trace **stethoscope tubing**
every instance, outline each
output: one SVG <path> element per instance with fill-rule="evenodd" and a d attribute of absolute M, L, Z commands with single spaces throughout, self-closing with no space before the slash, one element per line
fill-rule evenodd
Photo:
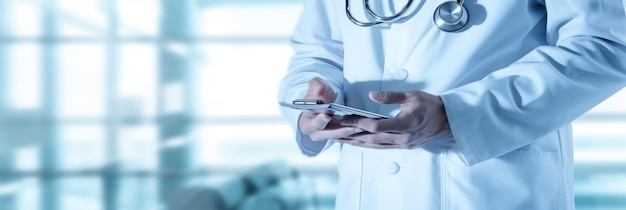
<path fill-rule="evenodd" d="M 409 0 L 408 2 L 401 11 L 394 15 L 386 17 L 384 16 L 380 16 L 373 11 L 370 6 L 369 0 L 365 0 L 365 3 L 366 11 L 379 22 L 390 22 L 394 21 L 398 19 L 404 14 L 405 14 L 408 9 L 409 9 L 413 2 L 413 0 Z"/>
<path fill-rule="evenodd" d="M 345 9 L 348 19 L 356 25 L 363 27 L 368 27 L 388 22 L 393 22 L 397 20 L 408 11 L 408 10 L 413 3 L 414 0 L 409 0 L 402 10 L 394 15 L 385 17 L 386 16 L 381 16 L 377 14 L 371 9 L 370 5 L 369 0 L 364 0 L 365 2 L 365 6 L 367 13 L 375 19 L 375 21 L 371 22 L 364 22 L 360 21 L 353 17 L 350 11 L 350 6 L 349 1 L 351 0 L 346 0 L 346 5 Z"/>
<path fill-rule="evenodd" d="M 397 21 L 399 19 L 405 14 L 412 5 L 414 0 L 408 0 L 407 4 L 402 8 L 402 10 L 395 14 L 390 16 L 382 16 L 373 11 L 370 5 L 370 0 L 364 0 L 365 8 L 366 12 L 375 20 L 371 22 L 364 22 L 358 20 L 352 15 L 350 5 L 350 0 L 346 0 L 345 12 L 349 20 L 358 26 L 365 27 L 375 26 L 379 24 Z M 437 15 L 444 4 L 455 4 L 449 1 L 442 3 L 436 10 L 434 16 L 434 22 L 440 29 L 444 31 L 451 32 L 457 31 L 463 28 L 467 22 L 468 15 L 467 11 L 463 5 L 464 0 L 456 0 L 456 4 L 461 10 L 461 16 L 459 17 L 460 23 L 449 23 L 444 21 Z"/>

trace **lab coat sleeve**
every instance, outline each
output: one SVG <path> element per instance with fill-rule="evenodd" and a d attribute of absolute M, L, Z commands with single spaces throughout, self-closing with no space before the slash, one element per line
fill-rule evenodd
<path fill-rule="evenodd" d="M 315 77 L 319 77 L 328 82 L 337 94 L 337 98 L 335 103 L 343 104 L 344 98 L 342 91 L 343 75 L 343 44 L 337 23 L 332 2 L 334 1 L 306 0 L 304 9 L 292 38 L 291 43 L 295 53 L 291 60 L 287 74 L 281 83 L 279 94 L 279 101 L 290 102 L 294 100 L 303 98 L 306 94 L 308 87 L 308 81 Z M 301 111 L 281 107 L 281 111 L 284 117 L 288 119 L 294 129 L 297 143 L 304 154 L 310 156 L 314 156 L 330 146 L 333 141 L 316 142 L 312 141 L 309 136 L 303 135 L 298 127 L 298 121 Z"/>
<path fill-rule="evenodd" d="M 441 95 L 460 157 L 470 166 L 492 158 L 497 157 L 529 144 L 569 123 L 624 87 L 626 83 L 626 22 L 624 0 L 614 0 L 590 1 L 584 0 L 545 0 L 547 15 L 546 39 L 548 44 L 534 49 L 512 65 L 494 72 L 483 79 L 445 92 Z"/>

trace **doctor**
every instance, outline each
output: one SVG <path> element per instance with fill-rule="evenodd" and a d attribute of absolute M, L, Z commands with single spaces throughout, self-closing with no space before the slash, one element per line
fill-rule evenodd
<path fill-rule="evenodd" d="M 395 117 L 382 120 L 337 116 L 282 108 L 283 115 L 293 124 L 298 144 L 305 155 L 315 156 L 333 143 L 340 143 L 339 178 L 336 207 L 343 210 L 370 209 L 402 210 L 407 209 L 574 209 L 572 136 L 570 122 L 626 86 L 626 2 L 622 0 L 472 0 L 443 3 L 447 0 L 307 0 L 292 41 L 295 52 L 287 74 L 281 84 L 280 102 L 304 98 L 339 103 Z"/>

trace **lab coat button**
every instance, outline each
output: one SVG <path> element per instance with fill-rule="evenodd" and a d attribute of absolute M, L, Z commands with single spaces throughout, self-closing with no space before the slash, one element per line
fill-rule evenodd
<path fill-rule="evenodd" d="M 400 169 L 400 167 L 398 163 L 394 162 L 391 162 L 387 164 L 386 168 L 386 172 L 391 175 L 394 175 L 398 173 Z"/>
<path fill-rule="evenodd" d="M 395 71 L 393 76 L 395 79 L 403 81 L 407 79 L 408 77 L 408 71 L 405 69 L 400 69 L 396 71 Z"/>

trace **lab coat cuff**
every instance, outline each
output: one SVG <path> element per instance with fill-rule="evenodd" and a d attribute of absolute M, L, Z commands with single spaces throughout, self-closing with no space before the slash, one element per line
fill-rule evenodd
<path fill-rule="evenodd" d="M 463 111 L 462 107 L 466 105 L 460 103 L 461 99 L 459 99 L 455 94 L 451 94 L 443 93 L 440 97 L 443 102 L 449 125 L 452 133 L 453 139 L 455 143 L 455 150 L 458 157 L 464 162 L 466 166 L 471 166 L 476 164 L 479 162 L 475 154 L 476 154 L 468 134 L 471 132 L 466 131 L 466 124 L 471 122 L 466 119 L 470 116 Z"/>

